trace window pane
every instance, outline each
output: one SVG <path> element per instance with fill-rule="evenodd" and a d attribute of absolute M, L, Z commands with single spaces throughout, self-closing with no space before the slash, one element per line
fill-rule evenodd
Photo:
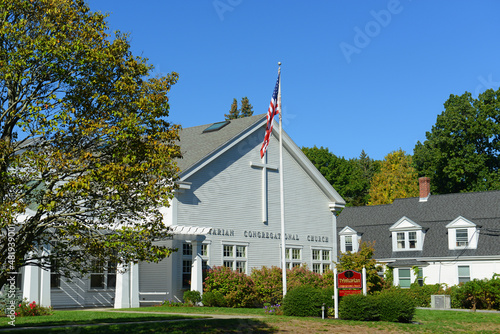
<path fill-rule="evenodd" d="M 330 270 L 330 265 L 328 264 L 323 264 L 323 273 L 324 273 Z"/>
<path fill-rule="evenodd" d="M 301 249 L 292 249 L 292 259 L 301 259 L 300 250 Z"/>
<path fill-rule="evenodd" d="M 320 250 L 314 249 L 313 248 L 312 255 L 313 260 L 320 260 Z"/>
<path fill-rule="evenodd" d="M 330 251 L 324 250 L 322 252 L 322 260 L 325 261 L 329 261 L 330 259 Z"/>
<path fill-rule="evenodd" d="M 288 247 L 285 251 L 285 257 L 286 259 L 290 259 L 290 250 Z"/>
<path fill-rule="evenodd" d="M 456 232 L 456 246 L 463 247 L 468 245 L 468 233 L 467 229 L 457 229 Z"/>
<path fill-rule="evenodd" d="M 184 243 L 183 246 L 183 255 L 187 255 L 188 256 L 192 255 L 192 245 L 190 244 Z"/>
<path fill-rule="evenodd" d="M 225 245 L 224 244 L 223 253 L 224 257 L 233 257 L 233 246 Z"/>
<path fill-rule="evenodd" d="M 206 244 L 202 244 L 201 247 L 201 256 L 208 256 L 208 245 Z"/>
<path fill-rule="evenodd" d="M 225 260 L 227 261 L 223 261 L 223 266 L 228 268 L 233 269 L 233 261 L 229 261 Z"/>
<path fill-rule="evenodd" d="M 399 232 L 401 233 L 397 233 L 397 248 L 400 249 L 404 249 L 405 247 L 405 236 L 404 232 Z"/>
<path fill-rule="evenodd" d="M 60 288 L 60 274 L 51 272 L 51 280 L 50 284 L 51 288 Z"/>
<path fill-rule="evenodd" d="M 116 274 L 114 273 L 108 273 L 107 278 L 107 289 L 115 289 L 116 285 Z"/>
<path fill-rule="evenodd" d="M 321 264 L 319 263 L 313 263 L 313 272 L 318 273 L 320 273 L 321 268 Z"/>
<path fill-rule="evenodd" d="M 236 246 L 236 257 L 246 257 L 246 246 Z"/>
<path fill-rule="evenodd" d="M 409 288 L 411 284 L 411 282 L 410 269 L 399 269 L 399 286 L 402 288 Z"/>
<path fill-rule="evenodd" d="M 469 266 L 458 266 L 458 275 L 462 277 L 466 276 L 467 277 L 471 276 L 470 275 L 470 270 Z"/>
<path fill-rule="evenodd" d="M 412 248 L 416 248 L 417 239 L 416 234 L 418 233 L 414 232 L 409 232 L 409 247 Z"/>
<path fill-rule="evenodd" d="M 103 289 L 104 287 L 104 274 L 91 274 L 90 281 L 90 287 L 93 289 Z"/>
<path fill-rule="evenodd" d="M 351 252 L 353 251 L 352 236 L 345 236 L 345 251 L 347 252 L 351 251 Z"/>
<path fill-rule="evenodd" d="M 245 269 L 245 262 L 241 261 L 237 261 L 236 264 L 236 271 L 240 273 L 244 273 L 246 272 Z"/>

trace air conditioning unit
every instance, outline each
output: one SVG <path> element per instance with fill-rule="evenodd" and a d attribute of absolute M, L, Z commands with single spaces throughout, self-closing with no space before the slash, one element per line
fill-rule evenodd
<path fill-rule="evenodd" d="M 451 302 L 450 295 L 431 295 L 431 308 L 440 309 L 450 309 L 451 307 Z"/>

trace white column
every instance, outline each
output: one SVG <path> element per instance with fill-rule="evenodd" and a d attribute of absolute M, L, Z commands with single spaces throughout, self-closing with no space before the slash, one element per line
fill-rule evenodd
<path fill-rule="evenodd" d="M 338 275 L 337 268 L 335 265 L 334 270 L 334 306 L 335 310 L 334 311 L 334 315 L 335 319 L 338 319 L 339 317 L 338 306 L 339 306 L 338 293 L 338 280 L 337 273 Z"/>
<path fill-rule="evenodd" d="M 41 306 L 47 307 L 51 306 L 51 289 L 50 285 L 51 277 L 51 271 L 49 270 L 41 269 L 40 272 L 40 300 L 39 302 Z M 48 256 L 48 254 L 45 250 L 42 255 L 44 256 Z M 41 261 L 45 262 L 44 260 Z"/>
<path fill-rule="evenodd" d="M 131 263 L 130 266 L 130 307 L 132 308 L 136 308 L 140 307 L 139 298 L 139 266 L 140 265 Z"/>
<path fill-rule="evenodd" d="M 115 298 L 114 308 L 130 308 L 130 270 L 124 271 L 124 267 L 123 264 L 118 264 L 117 269 L 116 277 Z"/>
<path fill-rule="evenodd" d="M 333 231 L 332 236 L 332 246 L 333 250 L 332 255 L 333 255 L 333 259 L 335 262 L 338 261 L 338 244 L 337 223 L 337 219 L 336 212 L 338 209 L 336 205 L 331 203 L 330 208 L 331 213 L 332 211 L 332 227 Z"/>
<path fill-rule="evenodd" d="M 199 291 L 201 294 L 203 291 L 202 265 L 201 250 L 201 242 L 196 240 L 191 241 L 192 247 L 192 257 L 191 280 L 191 285 L 190 289 L 193 291 Z"/>
<path fill-rule="evenodd" d="M 39 298 L 40 294 L 39 290 L 40 284 L 40 268 L 34 264 L 29 264 L 24 267 L 23 290 L 23 299 L 27 299 L 29 303 L 35 301 L 37 305 L 41 302 Z M 32 255 L 30 253 L 30 258 Z"/>

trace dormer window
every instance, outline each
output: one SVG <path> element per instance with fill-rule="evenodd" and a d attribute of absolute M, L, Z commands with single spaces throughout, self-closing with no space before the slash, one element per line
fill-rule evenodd
<path fill-rule="evenodd" d="M 479 231 L 476 224 L 461 216 L 460 216 L 454 220 L 445 227 L 448 229 L 448 242 L 450 250 L 459 249 L 476 249 L 478 241 L 479 235 Z"/>
<path fill-rule="evenodd" d="M 358 251 L 360 238 L 357 232 L 353 229 L 347 226 L 339 232 L 340 240 L 340 249 L 342 253 L 350 252 L 354 253 Z"/>
<path fill-rule="evenodd" d="M 409 232 L 397 232 L 397 248 L 402 250 L 407 249 L 416 249 L 417 247 L 417 232 L 415 231 L 411 231 Z"/>
<path fill-rule="evenodd" d="M 344 245 L 345 243 L 345 251 L 348 252 L 348 251 L 352 252 L 353 250 L 353 248 L 352 235 L 347 235 L 349 236 L 345 236 Z"/>
<path fill-rule="evenodd" d="M 424 237 L 423 231 L 421 226 L 406 217 L 402 217 L 398 222 L 391 226 L 390 230 L 392 233 L 393 247 L 393 251 L 403 251 L 422 250 Z"/>
<path fill-rule="evenodd" d="M 456 229 L 456 246 L 459 247 L 464 247 L 468 246 L 468 230 L 466 229 Z"/>

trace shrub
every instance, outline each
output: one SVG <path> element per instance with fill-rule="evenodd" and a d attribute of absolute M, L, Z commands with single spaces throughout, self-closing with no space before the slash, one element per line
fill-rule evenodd
<path fill-rule="evenodd" d="M 321 316 L 321 306 L 326 302 L 324 292 L 320 289 L 309 285 L 305 285 L 293 289 L 287 292 L 287 293 L 283 300 L 283 314 L 287 316 Z"/>
<path fill-rule="evenodd" d="M 194 306 L 195 305 L 196 305 L 202 301 L 202 298 L 200 293 L 201 292 L 193 290 L 195 291 L 185 291 L 183 295 L 184 302 L 185 302 Z"/>
<path fill-rule="evenodd" d="M 404 289 L 397 286 L 393 286 L 384 290 L 384 292 L 394 292 L 399 293 L 404 295 L 408 298 L 412 300 L 417 307 L 430 307 L 431 299 L 431 295 L 441 294 L 445 294 L 445 290 L 443 288 L 440 284 L 429 285 L 425 285 L 421 286 L 415 283 L 413 283 L 409 289 Z"/>
<path fill-rule="evenodd" d="M 34 316 L 51 315 L 53 314 L 52 309 L 51 307 L 45 307 L 38 305 L 34 301 L 30 303 L 29 304 L 27 300 L 23 300 L 19 305 L 16 311 L 16 316 Z"/>
<path fill-rule="evenodd" d="M 253 281 L 254 285 L 254 297 L 257 305 L 262 306 L 268 303 L 272 305 L 281 304 L 283 296 L 282 273 L 281 268 L 274 266 L 270 268 L 265 266 L 259 269 L 253 269 L 250 277 Z"/>
<path fill-rule="evenodd" d="M 215 307 L 225 307 L 226 305 L 224 297 L 221 292 L 220 292 L 216 290 L 214 291 L 209 291 L 204 293 L 202 297 L 202 301 L 204 306 Z"/>
<path fill-rule="evenodd" d="M 410 298 L 408 298 L 408 294 L 403 291 L 399 291 L 384 291 L 377 296 L 377 306 L 380 320 L 384 321 L 395 322 L 410 322 L 413 318 L 415 311 L 416 307 L 414 301 Z"/>
<path fill-rule="evenodd" d="M 323 287 L 323 280 L 321 274 L 312 271 L 308 269 L 306 265 L 294 267 L 290 270 L 287 270 L 287 293 L 292 290 L 298 287 L 305 285 L 309 285 L 321 288 Z"/>
<path fill-rule="evenodd" d="M 229 268 L 225 267 L 215 267 L 207 272 L 207 278 L 205 279 L 204 286 L 205 292 L 218 291 L 224 296 L 225 303 L 227 307 L 251 307 L 255 305 L 255 298 L 253 288 L 253 282 L 249 277 L 244 274 L 233 271 Z"/>
<path fill-rule="evenodd" d="M 327 287 L 322 289 L 325 300 L 325 307 L 334 308 L 334 299 L 331 297 L 334 296 L 335 291 L 334 287 Z"/>
<path fill-rule="evenodd" d="M 339 317 L 344 320 L 353 320 L 370 321 L 378 319 L 378 302 L 376 297 L 372 295 L 353 294 L 342 297 L 339 303 Z"/>
<path fill-rule="evenodd" d="M 21 304 L 22 300 L 22 294 L 21 294 L 19 289 L 16 288 L 15 292 L 13 294 L 9 291 L 4 292 L 0 292 L 0 316 L 3 316 L 15 311 L 15 307 L 17 307 L 17 305 Z"/>

